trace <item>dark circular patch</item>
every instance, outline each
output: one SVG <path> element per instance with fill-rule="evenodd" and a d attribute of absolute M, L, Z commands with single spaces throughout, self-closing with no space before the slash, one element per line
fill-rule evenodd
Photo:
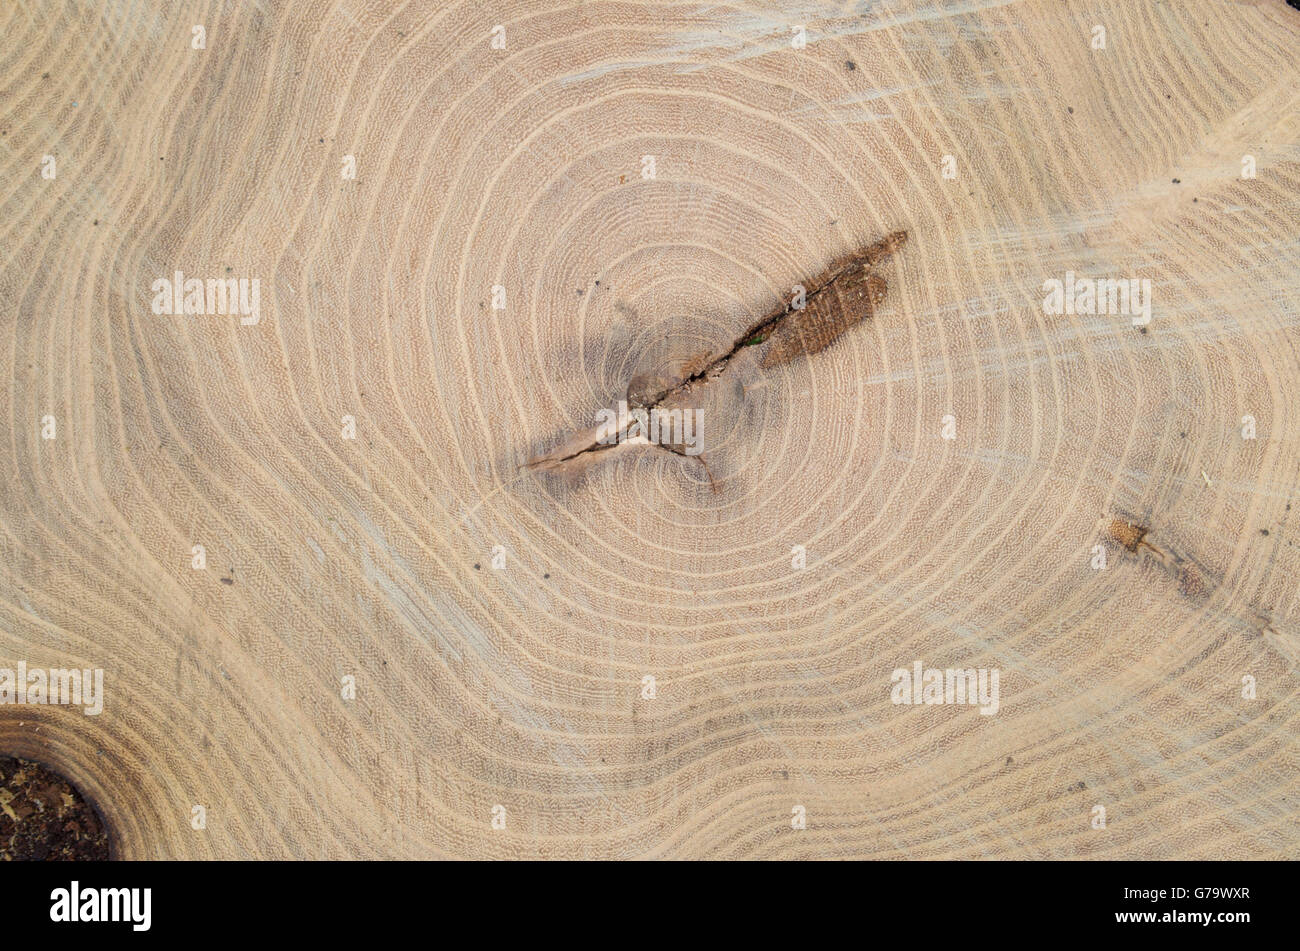
<path fill-rule="evenodd" d="M 64 777 L 37 763 L 0 755 L 0 861 L 102 861 L 110 858 L 108 830 L 91 803 Z"/>

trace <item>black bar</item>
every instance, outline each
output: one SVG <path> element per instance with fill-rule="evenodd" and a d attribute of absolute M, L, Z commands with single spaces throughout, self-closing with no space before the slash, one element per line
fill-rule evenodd
<path fill-rule="evenodd" d="M 1283 863 L 1146 862 L 747 863 L 607 864 L 581 863 L 358 863 L 0 863 L 0 906 L 9 936 L 83 938 L 109 934 L 128 941 L 185 938 L 319 940 L 368 940 L 409 931 L 423 944 L 507 940 L 669 946 L 711 935 L 733 942 L 748 935 L 769 945 L 787 934 L 804 945 L 840 934 L 847 940 L 871 944 L 884 937 L 914 946 L 990 947 L 1048 938 L 1054 942 L 1093 938 L 1230 942 L 1295 937 L 1294 866 Z M 51 912 L 74 880 L 84 909 L 101 905 L 99 889 L 150 889 L 148 930 L 138 930 L 144 905 L 126 905 L 123 892 L 108 896 L 122 908 L 119 922 L 52 921 Z M 1154 920 L 1119 920 L 1120 915 L 1152 915 Z"/>

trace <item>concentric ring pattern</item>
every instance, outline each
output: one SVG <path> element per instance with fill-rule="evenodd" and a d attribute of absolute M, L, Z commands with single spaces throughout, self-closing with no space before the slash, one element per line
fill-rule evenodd
<path fill-rule="evenodd" d="M 53 763 L 99 803 L 122 857 L 1194 858 L 1297 855 L 1297 424 L 1300 20 L 1281 3 L 1213 5 L 892 2 L 883 4 L 458 3 L 303 0 L 285 4 L 6 5 L 0 13 L 1 322 L 0 665 L 104 670 L 104 711 L 0 703 L 0 751 Z M 616 407 L 639 373 L 681 377 L 735 347 L 750 326 L 837 257 L 902 228 L 910 240 L 885 266 L 885 303 L 828 349 L 764 371 L 742 348 L 700 395 L 700 457 L 628 445 L 561 475 L 523 467 Z M 998 671 L 997 713 L 967 703 L 897 704 L 893 672 L 924 668 Z M 1051 281 L 1130 281 L 1151 308 L 1055 314 L 1043 301 Z M 159 287 L 180 272 L 182 313 L 159 312 Z M 235 288 L 223 308 L 208 285 Z"/>

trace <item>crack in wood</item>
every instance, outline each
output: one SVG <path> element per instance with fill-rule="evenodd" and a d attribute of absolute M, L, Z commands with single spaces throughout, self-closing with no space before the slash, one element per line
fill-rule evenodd
<path fill-rule="evenodd" d="M 837 258 L 812 280 L 803 282 L 803 295 L 780 303 L 738 337 L 726 352 L 711 359 L 704 353 L 689 361 L 686 375 L 675 383 L 655 374 L 639 374 L 630 381 L 625 395 L 629 406 L 653 410 L 678 401 L 695 386 L 709 383 L 720 377 L 736 354 L 746 347 L 766 346 L 758 364 L 765 370 L 825 349 L 852 327 L 871 316 L 887 294 L 888 284 L 874 270 L 907 242 L 907 232 L 899 230 L 861 250 Z M 528 460 L 525 469 L 568 471 L 581 457 L 627 444 L 648 444 L 701 462 L 715 492 L 718 486 L 702 454 L 690 455 L 674 447 L 639 438 L 629 443 L 625 438 L 634 421 L 618 430 L 616 442 L 600 442 L 598 426 L 575 435 L 553 450 Z"/>

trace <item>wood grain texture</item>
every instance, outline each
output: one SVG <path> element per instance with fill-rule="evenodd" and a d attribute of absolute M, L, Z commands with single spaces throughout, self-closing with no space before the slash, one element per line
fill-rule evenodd
<path fill-rule="evenodd" d="M 1300 16 L 1281 1 L 1214 3 L 888 0 L 881 3 L 439 3 L 366 0 L 80 4 L 0 3 L 0 481 L 0 663 L 104 669 L 104 712 L 0 704 L 0 752 L 55 765 L 100 805 L 120 857 L 1298 858 L 1300 339 Z M 902 228 L 908 244 L 879 268 L 889 295 L 830 347 L 765 366 L 755 345 L 682 398 L 705 411 L 701 459 L 638 444 L 570 478 L 524 465 L 592 425 L 596 411 L 693 373 L 829 263 Z M 891 704 L 892 670 L 928 666 L 1001 670 L 1001 709 Z M 152 283 L 179 270 L 201 279 L 260 279 L 260 319 L 154 313 Z M 1067 276 L 1150 280 L 1153 317 L 1044 313 L 1044 282 Z"/>

